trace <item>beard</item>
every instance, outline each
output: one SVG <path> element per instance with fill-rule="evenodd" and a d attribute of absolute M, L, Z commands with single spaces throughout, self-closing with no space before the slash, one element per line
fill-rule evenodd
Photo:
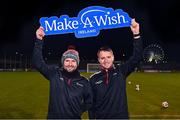
<path fill-rule="evenodd" d="M 71 72 L 75 71 L 77 67 L 75 66 L 64 66 L 64 69 L 69 72 Z"/>

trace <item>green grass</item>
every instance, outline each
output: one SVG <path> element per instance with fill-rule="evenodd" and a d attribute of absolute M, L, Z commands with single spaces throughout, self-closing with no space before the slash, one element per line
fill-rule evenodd
<path fill-rule="evenodd" d="M 147 118 L 151 119 L 156 118 L 163 119 L 170 118 L 168 119 L 175 118 L 180 119 L 180 78 L 180 73 L 132 73 L 128 78 L 127 82 L 131 80 L 131 84 L 127 84 L 128 106 L 129 108 L 130 118 L 134 119 L 135 118 Z M 28 118 L 35 119 L 41 119 L 46 118 L 48 105 L 49 89 L 49 83 L 40 73 L 36 72 L 0 72 L 0 118 L 3 119 L 7 118 L 10 119 L 16 118 L 21 119 L 19 118 L 28 119 Z M 164 109 L 160 106 L 162 101 L 169 101 L 169 107 Z M 135 87 L 136 83 L 140 85 L 140 91 L 135 91 Z M 82 116 L 83 119 L 88 118 L 86 111 Z M 92 73 L 82 73 L 84 76 L 89 77 Z"/>
<path fill-rule="evenodd" d="M 1 72 L 0 75 L 0 89 L 1 87 L 0 96 L 1 94 L 0 101 L 0 118 L 45 118 L 47 113 L 48 94 L 49 90 L 48 86 L 48 82 L 46 79 L 45 81 L 43 76 L 36 72 Z"/>
<path fill-rule="evenodd" d="M 180 73 L 134 73 L 128 77 L 128 81 L 131 81 L 131 85 L 127 84 L 127 88 L 128 98 L 130 117 L 133 118 L 157 118 L 161 119 L 170 118 L 168 119 L 175 118 L 180 118 L 180 94 L 179 96 L 180 90 Z M 168 101 L 170 107 L 166 108 L 162 108 L 161 104 L 162 102 L 163 101 Z M 136 83 L 140 85 L 140 91 L 135 91 L 135 87 Z"/>

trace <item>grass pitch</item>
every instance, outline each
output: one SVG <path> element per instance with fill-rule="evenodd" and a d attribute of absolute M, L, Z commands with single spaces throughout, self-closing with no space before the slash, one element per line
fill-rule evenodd
<path fill-rule="evenodd" d="M 180 73 L 132 73 L 127 80 L 127 89 L 128 103 L 130 118 L 132 119 L 136 118 L 141 119 L 139 118 L 146 119 L 144 118 L 152 119 L 156 118 L 157 119 L 180 119 L 180 77 Z M 49 82 L 38 72 L 0 72 L 0 118 L 3 119 L 43 119 L 47 117 L 49 90 Z M 166 108 L 162 108 L 161 103 L 164 101 L 168 101 L 170 107 Z M 83 76 L 89 77 L 92 73 L 82 73 Z M 86 111 L 82 116 L 83 120 L 84 119 L 88 118 Z M 136 85 L 139 85 L 140 90 L 136 92 Z M 130 80 L 131 84 L 128 84 Z"/>

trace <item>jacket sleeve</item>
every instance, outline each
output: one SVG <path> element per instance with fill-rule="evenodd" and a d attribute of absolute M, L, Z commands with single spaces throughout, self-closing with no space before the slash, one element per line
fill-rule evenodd
<path fill-rule="evenodd" d="M 143 45 L 141 37 L 137 39 L 132 40 L 134 41 L 133 46 L 134 47 L 133 50 L 133 54 L 129 59 L 129 60 L 124 63 L 126 64 L 121 65 L 120 69 L 121 71 L 125 76 L 126 77 L 132 72 L 134 71 L 135 67 L 137 67 L 141 60 L 142 59 Z"/>
<path fill-rule="evenodd" d="M 53 66 L 48 66 L 45 62 L 43 58 L 42 53 L 43 41 L 41 40 L 36 39 L 35 42 L 33 50 L 32 61 L 35 68 L 42 74 L 43 74 L 43 76 L 49 80 L 49 79 L 53 74 L 54 73 L 53 70 Z"/>
<path fill-rule="evenodd" d="M 88 113 L 89 119 L 95 119 L 96 117 L 95 116 L 94 107 L 94 103 L 95 99 L 94 101 L 95 98 L 93 96 L 93 102 L 91 107 L 89 108 Z M 93 77 L 91 76 L 89 81 L 91 86 L 92 94 L 93 92 Z"/>
<path fill-rule="evenodd" d="M 92 107 L 93 101 L 93 97 L 92 90 L 90 84 L 90 83 L 87 79 L 87 82 L 84 88 L 84 104 L 85 102 L 84 110 L 82 111 L 87 111 Z"/>

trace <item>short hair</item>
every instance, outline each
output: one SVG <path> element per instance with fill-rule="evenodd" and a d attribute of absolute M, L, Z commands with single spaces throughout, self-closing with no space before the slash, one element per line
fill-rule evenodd
<path fill-rule="evenodd" d="M 112 52 L 113 54 L 113 50 L 108 46 L 103 46 L 101 47 L 100 47 L 97 53 L 97 56 L 99 56 L 99 53 L 102 51 Z"/>

